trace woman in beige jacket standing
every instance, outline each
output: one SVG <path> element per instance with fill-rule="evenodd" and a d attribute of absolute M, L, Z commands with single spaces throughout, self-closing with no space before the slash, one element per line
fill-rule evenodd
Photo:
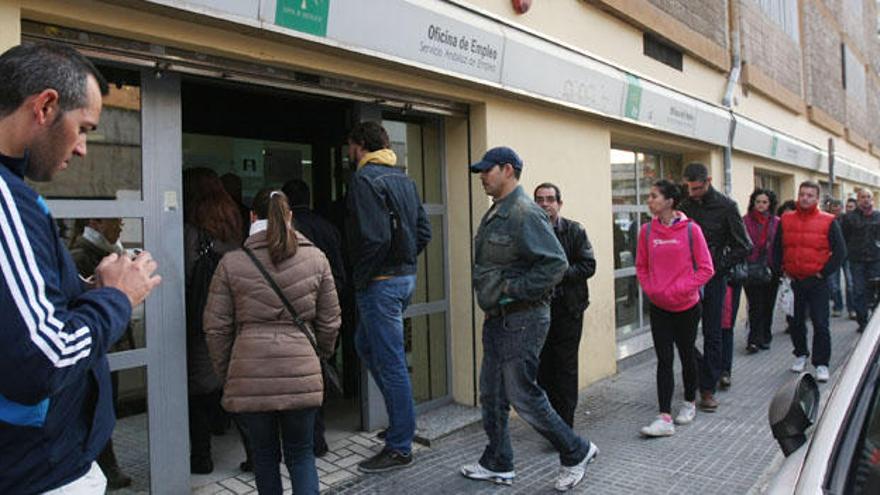
<path fill-rule="evenodd" d="M 204 329 L 214 367 L 223 384 L 222 406 L 228 411 L 236 414 L 251 442 L 257 487 L 260 494 L 282 494 L 278 462 L 282 451 L 295 494 L 317 494 L 319 490 L 313 450 L 314 421 L 323 396 L 323 382 L 319 358 L 304 330 L 312 334 L 322 357 L 332 355 L 340 322 L 340 312 L 333 279 L 327 259 L 311 242 L 293 229 L 287 199 L 282 192 L 263 189 L 254 197 L 250 234 L 243 249 L 226 254 L 218 266 L 212 282 L 204 316 Z M 302 330 L 257 265 L 262 266 L 307 327 Z M 257 261 L 252 260 L 246 250 L 251 251 Z"/>

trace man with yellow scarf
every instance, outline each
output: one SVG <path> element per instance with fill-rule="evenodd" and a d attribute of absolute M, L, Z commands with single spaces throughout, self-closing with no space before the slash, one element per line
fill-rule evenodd
<path fill-rule="evenodd" d="M 410 301 L 415 286 L 417 257 L 431 239 L 430 225 L 415 184 L 407 175 L 405 169 L 397 166 L 397 159 L 385 129 L 376 122 L 363 122 L 355 126 L 348 137 L 349 159 L 358 166 L 350 182 L 348 191 L 346 229 L 358 315 L 355 343 L 358 354 L 367 367 L 383 395 L 390 424 L 385 435 L 385 445 L 382 451 L 357 465 L 362 472 L 375 473 L 405 467 L 412 463 L 412 443 L 415 433 L 415 411 L 404 346 L 403 314 Z"/>

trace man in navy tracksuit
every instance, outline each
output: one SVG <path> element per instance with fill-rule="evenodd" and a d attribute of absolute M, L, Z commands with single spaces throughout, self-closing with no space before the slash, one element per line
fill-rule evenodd
<path fill-rule="evenodd" d="M 73 155 L 86 155 L 86 134 L 97 127 L 107 83 L 91 63 L 71 48 L 51 45 L 16 46 L 0 56 L 0 306 L 3 320 L 0 326 L 0 494 L 51 493 L 62 488 L 65 493 L 103 493 L 106 480 L 94 460 L 107 443 L 114 425 L 111 385 L 106 352 L 124 334 L 133 307 L 141 303 L 161 279 L 153 274 L 158 266 L 146 252 L 133 259 L 110 254 L 97 266 L 94 281 L 82 282 L 45 202 L 24 180 L 47 181 L 66 167 Z"/>

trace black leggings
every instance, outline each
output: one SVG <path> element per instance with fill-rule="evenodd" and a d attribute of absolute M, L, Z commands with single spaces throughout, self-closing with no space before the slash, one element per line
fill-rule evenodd
<path fill-rule="evenodd" d="M 680 359 L 682 363 L 682 372 L 685 400 L 690 402 L 695 400 L 696 392 L 698 385 L 697 364 L 695 354 L 695 342 L 698 324 L 700 320 L 702 311 L 701 302 L 691 308 L 681 312 L 669 312 L 650 304 L 650 314 L 651 328 L 655 351 L 658 359 L 656 375 L 659 406 L 660 413 L 670 414 L 674 385 L 673 365 L 674 357 L 674 347 L 678 348 Z"/>

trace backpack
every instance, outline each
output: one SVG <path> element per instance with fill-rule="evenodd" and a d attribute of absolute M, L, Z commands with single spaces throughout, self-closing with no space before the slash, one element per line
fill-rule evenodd
<path fill-rule="evenodd" d="M 196 258 L 193 263 L 192 273 L 186 288 L 186 305 L 187 333 L 189 337 L 199 337 L 203 335 L 203 316 L 212 278 L 222 256 L 214 250 L 214 241 L 207 233 L 199 232 L 199 245 Z"/>

